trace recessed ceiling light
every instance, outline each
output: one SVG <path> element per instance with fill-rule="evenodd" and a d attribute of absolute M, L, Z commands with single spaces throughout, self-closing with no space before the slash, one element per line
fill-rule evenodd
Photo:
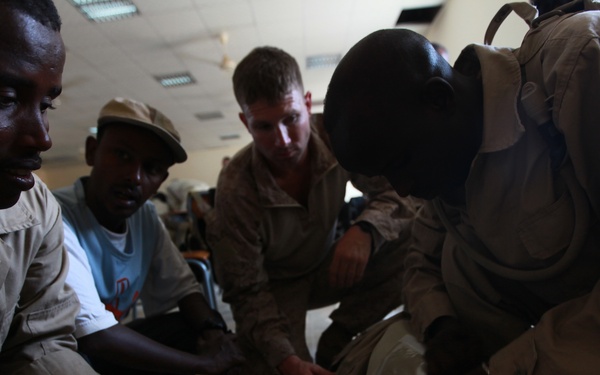
<path fill-rule="evenodd" d="M 85 17 L 94 22 L 108 22 L 130 17 L 139 14 L 139 10 L 133 2 L 129 0 L 69 0 Z"/>
<path fill-rule="evenodd" d="M 159 76 L 154 77 L 162 86 L 167 88 L 193 84 L 196 82 L 189 72 L 184 72 L 182 73 L 178 73 Z"/>

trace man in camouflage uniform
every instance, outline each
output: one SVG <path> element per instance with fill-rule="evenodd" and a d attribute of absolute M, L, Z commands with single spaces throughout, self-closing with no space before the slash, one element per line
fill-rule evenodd
<path fill-rule="evenodd" d="M 339 240 L 334 241 L 337 217 L 344 203 L 345 189 L 351 175 L 339 165 L 332 153 L 318 117 L 311 117 L 311 92 L 304 92 L 298 65 L 290 55 L 276 48 L 262 47 L 254 50 L 237 66 L 233 79 L 234 89 L 241 110 L 240 117 L 254 141 L 236 154 L 220 175 L 217 187 L 215 209 L 211 212 L 208 228 L 208 240 L 214 252 L 217 280 L 224 289 L 224 301 L 231 304 L 239 336 L 262 355 L 270 368 L 284 374 L 330 374 L 322 368 L 329 366 L 332 358 L 354 335 L 382 318 L 401 303 L 400 297 L 404 250 L 416 208 L 413 200 L 400 198 L 384 180 L 353 179 L 354 183 L 368 195 L 368 204 L 356 221 Z M 318 365 L 313 364 L 305 339 L 306 310 L 337 303 L 341 306 L 331 314 L 332 324 L 321 336 L 316 356 Z"/>

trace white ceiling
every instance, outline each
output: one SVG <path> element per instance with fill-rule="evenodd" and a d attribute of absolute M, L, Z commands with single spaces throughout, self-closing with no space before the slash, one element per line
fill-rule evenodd
<path fill-rule="evenodd" d="M 49 114 L 53 148 L 43 156 L 46 164 L 70 162 L 82 159 L 82 147 L 102 105 L 115 96 L 130 97 L 151 104 L 171 118 L 182 137 L 187 152 L 246 144 L 249 138 L 237 115 L 238 109 L 231 87 L 231 73 L 218 67 L 225 51 L 219 40 L 219 33 L 226 32 L 230 38 L 225 47 L 227 54 L 237 62 L 256 46 L 270 45 L 282 48 L 295 57 L 301 66 L 306 90 L 313 92 L 313 101 L 322 102 L 333 68 L 305 70 L 305 58 L 310 55 L 344 53 L 362 37 L 377 29 L 394 27 L 401 10 L 442 4 L 443 0 L 134 0 L 140 11 L 140 16 L 109 23 L 91 23 L 66 0 L 54 0 L 63 21 L 62 33 L 67 49 L 67 60 L 63 77 L 63 94 L 59 97 L 57 109 Z M 190 71 L 196 80 L 196 84 L 177 88 L 162 88 L 153 76 L 181 72 Z M 201 122 L 195 117 L 196 113 L 222 111 L 223 118 Z M 239 139 L 223 141 L 220 137 L 239 133 Z M 416 31 L 422 32 L 423 25 L 415 25 Z"/>

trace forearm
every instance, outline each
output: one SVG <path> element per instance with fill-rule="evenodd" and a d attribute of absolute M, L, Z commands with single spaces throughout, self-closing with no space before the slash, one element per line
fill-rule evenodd
<path fill-rule="evenodd" d="M 80 351 L 92 357 L 96 357 L 109 362 L 114 362 L 124 366 L 142 370 L 183 374 L 192 374 L 205 371 L 211 367 L 211 359 L 179 351 L 156 342 L 122 325 L 118 324 L 107 329 L 83 337 L 78 340 Z"/>
<path fill-rule="evenodd" d="M 270 292 L 262 291 L 255 295 L 245 296 L 234 299 L 231 303 L 232 312 L 236 318 L 236 332 L 238 336 L 242 336 L 263 355 L 269 364 L 274 368 L 284 359 L 289 356 L 296 353 L 289 339 L 289 329 L 287 320 L 280 311 L 274 297 Z"/>

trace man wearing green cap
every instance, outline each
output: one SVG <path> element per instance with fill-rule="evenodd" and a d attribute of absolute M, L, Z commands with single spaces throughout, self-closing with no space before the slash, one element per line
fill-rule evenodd
<path fill-rule="evenodd" d="M 116 98 L 109 101 L 99 112 L 97 136 L 86 139 L 86 163 L 93 168 L 89 176 L 78 179 L 74 185 L 53 192 L 62 207 L 65 227 L 65 245 L 69 251 L 71 266 L 67 282 L 77 291 L 82 307 L 76 321 L 76 333 L 81 350 L 99 372 L 112 374 L 165 373 L 201 373 L 220 374 L 243 360 L 219 313 L 210 309 L 191 270 L 170 238 L 149 200 L 168 176 L 168 167 L 186 161 L 187 155 L 181 144 L 179 135 L 168 118 L 149 105 L 128 99 Z M 139 297 L 142 301 L 147 319 L 135 320 L 127 325 L 118 324 L 134 306 Z M 178 312 L 165 314 L 175 307 L 180 307 Z M 199 352 L 199 345 L 206 349 Z"/>

